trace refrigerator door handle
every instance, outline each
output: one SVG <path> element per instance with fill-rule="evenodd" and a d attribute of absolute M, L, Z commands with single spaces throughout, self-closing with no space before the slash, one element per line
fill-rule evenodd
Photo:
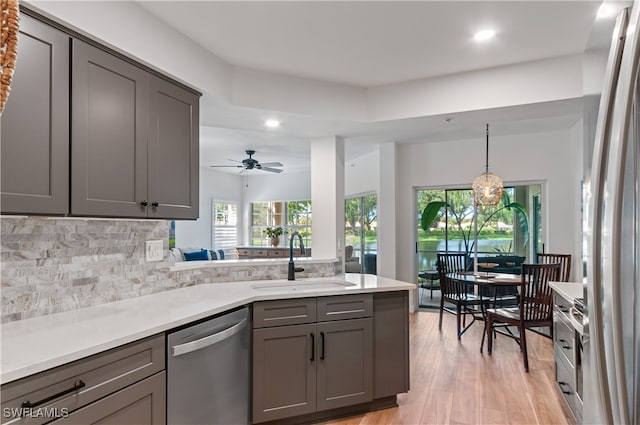
<path fill-rule="evenodd" d="M 607 196 L 604 219 L 605 234 L 610 233 L 608 237 L 603 238 L 603 249 L 611 261 L 607 263 L 610 267 L 603 267 L 603 274 L 611 284 L 611 335 L 613 339 L 612 358 L 607 360 L 611 371 L 609 384 L 612 397 L 613 419 L 615 423 L 630 423 L 629 407 L 627 393 L 627 379 L 624 349 L 623 320 L 623 309 L 621 296 L 622 274 L 621 262 L 622 254 L 622 222 L 624 177 L 626 153 L 629 149 L 629 134 L 636 82 L 638 77 L 638 66 L 640 58 L 639 43 L 640 8 L 637 3 L 631 13 L 628 28 L 635 28 L 627 36 L 622 58 L 612 118 L 610 148 L 605 189 Z"/>
<path fill-rule="evenodd" d="M 608 380 L 607 363 L 604 338 L 604 321 L 602 305 L 603 295 L 602 278 L 603 240 L 603 205 L 605 205 L 605 185 L 610 143 L 610 135 L 614 94 L 617 86 L 619 69 L 621 64 L 624 37 L 627 26 L 628 12 L 625 10 L 618 16 L 613 34 L 614 40 L 608 57 L 603 89 L 598 114 L 598 120 L 596 129 L 592 175 L 591 177 L 592 193 L 590 208 L 592 212 L 591 223 L 592 242 L 591 247 L 591 269 L 589 273 L 592 293 L 589 294 L 589 319 L 586 331 L 589 341 L 593 346 L 592 352 L 595 357 L 591 363 L 594 369 L 598 384 L 597 389 L 600 404 L 602 408 L 603 419 L 604 423 L 613 423 L 611 396 Z"/>

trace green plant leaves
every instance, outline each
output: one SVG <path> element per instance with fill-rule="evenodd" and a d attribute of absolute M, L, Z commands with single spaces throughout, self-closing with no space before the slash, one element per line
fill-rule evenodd
<path fill-rule="evenodd" d="M 433 201 L 427 204 L 422 213 L 421 218 L 421 228 L 426 231 L 432 226 L 438 214 L 441 209 L 447 206 L 447 203 L 443 201 Z"/>
<path fill-rule="evenodd" d="M 524 206 L 515 202 L 510 202 L 510 198 L 505 190 L 502 200 L 503 206 L 497 210 L 483 223 L 478 228 L 482 228 L 491 217 L 498 211 L 503 209 L 514 210 L 517 214 L 520 229 L 523 235 L 523 245 L 527 245 L 529 238 L 529 225 L 528 212 Z M 443 201 L 432 201 L 426 205 L 421 216 L 421 227 L 425 232 L 433 225 L 440 211 L 444 208 L 450 208 L 452 207 Z"/>
<path fill-rule="evenodd" d="M 507 204 L 504 208 L 510 210 L 514 210 L 518 213 L 518 217 L 520 229 L 523 235 L 523 245 L 526 245 L 529 239 L 529 225 L 528 214 L 526 208 L 522 205 L 516 202 Z"/>

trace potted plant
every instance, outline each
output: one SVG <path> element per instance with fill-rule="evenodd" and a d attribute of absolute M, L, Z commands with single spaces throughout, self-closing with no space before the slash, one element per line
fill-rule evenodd
<path fill-rule="evenodd" d="M 285 232 L 283 228 L 279 226 L 274 228 L 269 227 L 264 230 L 264 233 L 271 239 L 271 243 L 273 247 L 277 247 L 280 243 L 280 236 L 284 234 Z"/>

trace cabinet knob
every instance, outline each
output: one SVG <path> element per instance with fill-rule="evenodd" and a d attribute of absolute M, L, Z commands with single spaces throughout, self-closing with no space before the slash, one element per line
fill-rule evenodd
<path fill-rule="evenodd" d="M 140 202 L 140 205 L 144 207 L 147 207 L 148 205 L 148 201 L 144 200 Z"/>
<path fill-rule="evenodd" d="M 152 207 L 157 207 L 159 206 L 159 202 L 157 201 L 155 201 L 151 203 Z"/>

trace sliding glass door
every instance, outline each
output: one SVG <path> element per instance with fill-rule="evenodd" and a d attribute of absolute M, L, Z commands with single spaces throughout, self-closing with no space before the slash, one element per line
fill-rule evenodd
<path fill-rule="evenodd" d="M 542 224 L 539 215 L 541 210 L 540 197 L 540 185 L 525 185 L 505 188 L 505 193 L 500 204 L 494 207 L 478 207 L 477 212 L 477 238 L 474 225 L 474 210 L 472 189 L 422 189 L 416 191 L 417 219 L 417 239 L 416 243 L 417 271 L 436 270 L 437 252 L 455 252 L 466 253 L 471 259 L 477 244 L 478 257 L 505 256 L 516 256 L 531 258 L 534 254 L 530 247 L 539 247 L 542 230 Z M 437 212 L 431 222 L 423 223 L 422 216 L 429 204 L 438 208 L 431 209 Z"/>
<path fill-rule="evenodd" d="M 376 274 L 377 242 L 377 194 L 371 194 L 354 198 L 345 199 L 345 246 L 349 245 L 353 246 L 353 256 L 358 257 L 363 267 L 363 272 Z"/>

